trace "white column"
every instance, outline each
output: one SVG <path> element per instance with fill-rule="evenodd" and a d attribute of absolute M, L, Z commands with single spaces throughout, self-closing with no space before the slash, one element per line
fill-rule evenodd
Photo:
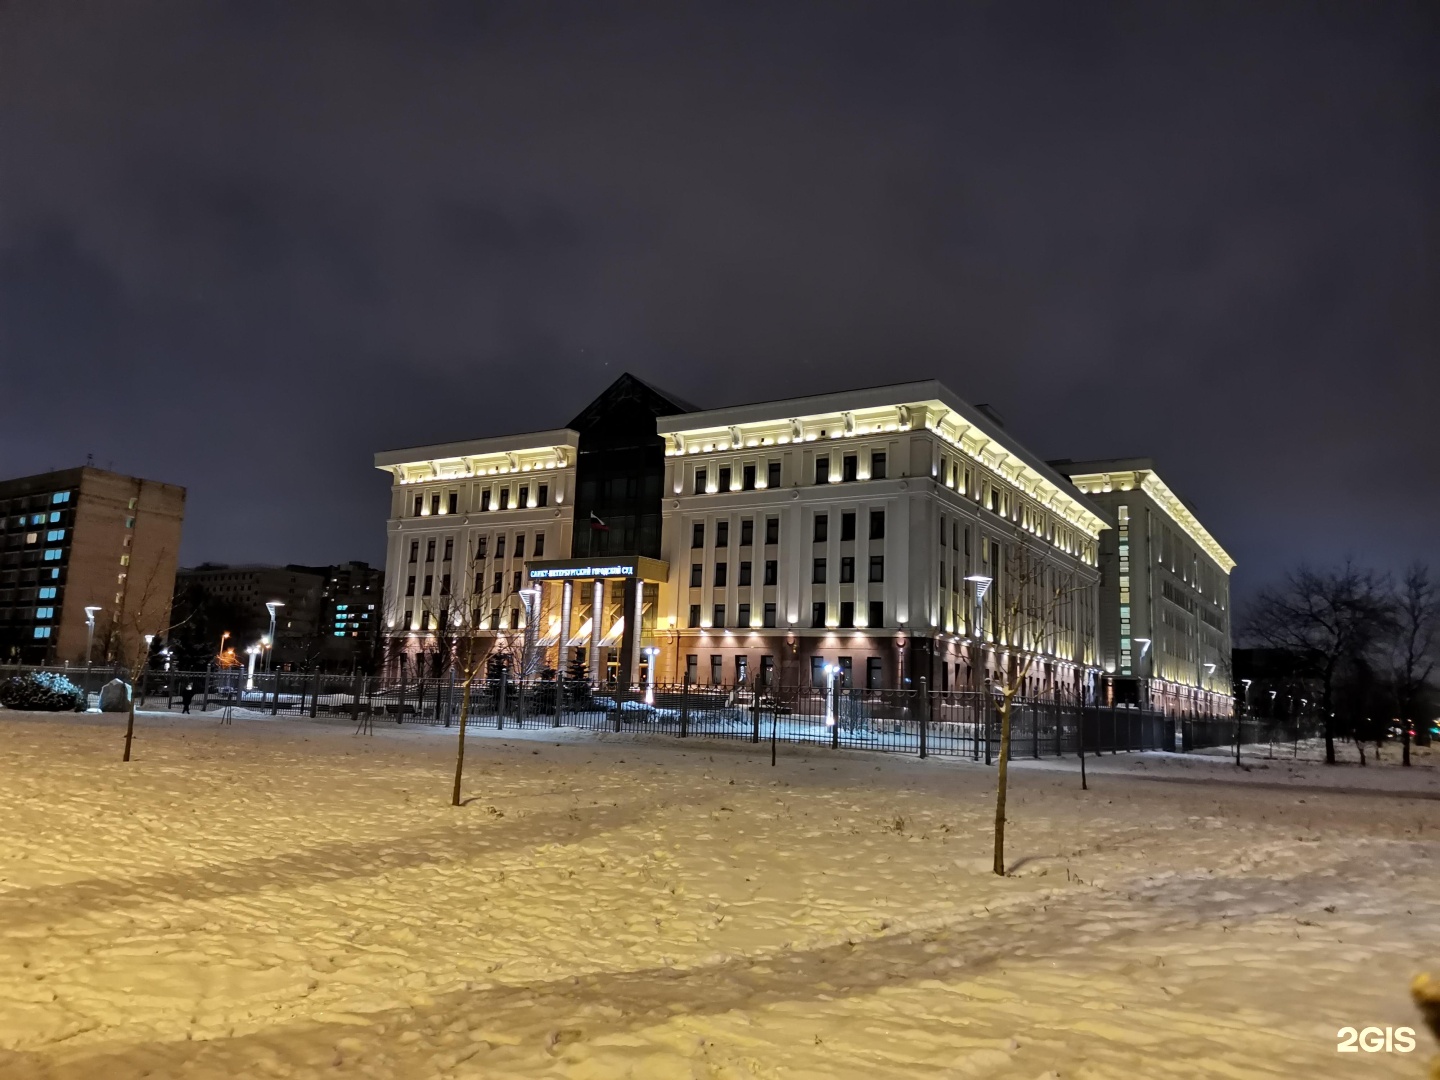
<path fill-rule="evenodd" d="M 591 683 L 598 683 L 601 675 L 600 652 L 603 633 L 602 629 L 605 594 L 605 580 L 597 578 L 593 583 L 593 592 L 592 623 L 589 664 Z"/>
<path fill-rule="evenodd" d="M 633 686 L 638 682 L 641 644 L 641 632 L 644 597 L 644 581 L 637 577 L 635 581 L 636 594 L 633 612 L 627 615 L 627 629 L 632 642 L 630 653 L 630 669 L 625 674 L 626 686 Z"/>
<path fill-rule="evenodd" d="M 573 602 L 573 581 L 565 580 L 562 585 L 562 606 L 560 618 L 560 634 L 558 639 L 557 668 L 560 679 L 564 678 L 567 670 L 568 650 L 568 640 L 570 636 L 572 606 Z"/>

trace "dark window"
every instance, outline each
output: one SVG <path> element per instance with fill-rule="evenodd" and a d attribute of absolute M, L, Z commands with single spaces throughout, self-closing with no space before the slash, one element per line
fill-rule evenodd
<path fill-rule="evenodd" d="M 776 625 L 776 604 L 772 603 L 766 603 L 763 607 L 763 626 L 767 628 L 774 628 Z"/>
<path fill-rule="evenodd" d="M 848 454 L 843 456 L 842 461 L 842 480 L 846 482 L 852 482 L 858 479 L 858 456 L 854 454 Z"/>
<path fill-rule="evenodd" d="M 884 452 L 872 451 L 871 458 L 871 479 L 885 479 L 887 474 L 887 466 L 886 455 Z"/>
<path fill-rule="evenodd" d="M 426 562 L 433 562 L 435 558 L 436 542 L 434 538 L 427 540 L 426 557 Z"/>
<path fill-rule="evenodd" d="M 879 555 L 871 555 L 869 561 L 869 582 L 883 582 L 884 578 L 884 557 Z"/>
<path fill-rule="evenodd" d="M 696 604 L 689 605 L 689 613 L 688 624 L 689 628 L 698 628 L 700 624 L 700 605 Z"/>
<path fill-rule="evenodd" d="M 519 592 L 522 587 L 522 572 L 518 570 L 513 572 L 512 583 L 512 590 L 515 592 Z"/>
<path fill-rule="evenodd" d="M 423 505 L 423 495 L 417 495 L 414 497 L 413 516 L 417 517 L 422 515 Z"/>
<path fill-rule="evenodd" d="M 707 469 L 704 467 L 696 467 L 694 474 L 694 484 L 693 493 L 698 495 L 706 492 L 707 478 Z"/>
<path fill-rule="evenodd" d="M 767 487 L 772 488 L 779 488 L 781 485 L 781 463 L 778 461 L 771 461 L 767 463 Z"/>
<path fill-rule="evenodd" d="M 716 562 L 714 569 L 714 585 L 721 588 L 727 584 L 727 563 L 723 562 Z"/>
<path fill-rule="evenodd" d="M 774 673 L 774 655 L 761 655 L 760 662 L 760 670 L 758 680 L 760 688 L 768 689 L 773 685 Z"/>
<path fill-rule="evenodd" d="M 687 654 L 686 658 L 685 675 L 685 680 L 686 684 L 691 685 L 695 684 L 698 678 L 698 655 L 694 654 Z M 698 625 L 698 611 L 697 609 L 695 622 L 691 625 Z"/>
<path fill-rule="evenodd" d="M 432 515 L 438 515 L 440 507 L 440 495 L 437 493 L 431 495 L 430 511 Z"/>
<path fill-rule="evenodd" d="M 451 589 L 451 574 L 443 574 L 441 580 L 440 595 L 445 596 L 450 595 Z"/>
<path fill-rule="evenodd" d="M 854 582 L 854 558 L 850 556 L 845 556 L 841 558 L 840 567 L 840 583 L 845 584 Z"/>
<path fill-rule="evenodd" d="M 816 514 L 814 521 L 814 542 L 825 542 L 828 538 L 828 516 L 825 514 Z"/>
<path fill-rule="evenodd" d="M 769 517 L 766 519 L 765 544 L 769 545 L 778 543 L 779 527 L 779 517 Z"/>
<path fill-rule="evenodd" d="M 427 596 L 432 595 L 433 579 L 433 575 L 425 575 L 423 585 L 422 595 Z"/>
<path fill-rule="evenodd" d="M 811 628 L 823 628 L 825 623 L 825 604 L 822 602 L 812 602 L 812 615 Z"/>
<path fill-rule="evenodd" d="M 723 467 L 718 469 L 718 479 L 717 486 L 718 492 L 722 493 L 727 492 L 731 489 L 731 469 L 727 467 Z"/>
<path fill-rule="evenodd" d="M 492 585 L 492 593 L 497 595 L 502 592 L 503 584 L 503 572 L 495 572 L 493 576 Z"/>
<path fill-rule="evenodd" d="M 883 689 L 882 663 L 881 658 L 872 656 L 867 659 L 866 688 L 874 690 Z"/>
<path fill-rule="evenodd" d="M 483 591 L 483 572 L 476 572 L 473 585 L 473 592 L 477 594 Z M 479 621 L 479 617 L 477 613 L 477 622 Z"/>
<path fill-rule="evenodd" d="M 879 628 L 884 626 L 884 609 L 882 601 L 872 601 L 869 602 L 869 612 L 868 625 L 874 628 Z"/>
<path fill-rule="evenodd" d="M 815 484 L 822 484 L 827 483 L 829 479 L 829 460 L 828 456 L 821 455 L 815 459 Z"/>
<path fill-rule="evenodd" d="M 716 523 L 716 532 L 715 547 L 722 548 L 728 547 L 729 525 L 729 521 L 720 521 Z"/>
<path fill-rule="evenodd" d="M 968 526 L 964 530 L 964 552 L 967 556 L 971 553 L 970 530 Z"/>
<path fill-rule="evenodd" d="M 756 466 L 753 464 L 747 464 L 742 467 L 742 489 L 747 491 L 756 489 Z"/>
<path fill-rule="evenodd" d="M 509 508 L 509 502 L 510 490 L 508 487 L 500 488 L 499 509 L 503 510 Z"/>
<path fill-rule="evenodd" d="M 740 545 L 744 547 L 753 545 L 754 527 L 753 519 L 747 519 L 741 520 L 740 541 Z"/>
<path fill-rule="evenodd" d="M 538 533 L 535 535 L 534 554 L 536 558 L 542 557 L 544 553 L 545 537 L 545 533 Z"/>
<path fill-rule="evenodd" d="M 488 552 L 488 536 L 482 536 L 477 540 L 476 555 L 476 559 L 485 558 Z"/>
<path fill-rule="evenodd" d="M 703 564 L 695 563 L 691 566 L 690 583 L 690 588 L 698 588 L 703 586 Z"/>
<path fill-rule="evenodd" d="M 491 507 L 491 490 L 487 488 L 481 492 L 481 511 L 488 511 Z"/>
<path fill-rule="evenodd" d="M 519 487 L 517 499 L 517 506 L 522 507 L 529 507 L 529 485 Z"/>
<path fill-rule="evenodd" d="M 742 628 L 749 628 L 750 624 L 750 614 L 751 606 L 747 603 L 743 603 L 738 605 L 736 626 Z"/>
<path fill-rule="evenodd" d="M 850 541 L 854 541 L 856 537 L 856 514 L 853 512 L 846 512 L 841 514 L 841 531 L 840 540 L 843 542 Z"/>
<path fill-rule="evenodd" d="M 939 543 L 942 548 L 948 546 L 948 533 L 946 519 L 942 514 L 939 520 Z"/>
<path fill-rule="evenodd" d="M 848 656 L 840 656 L 837 665 L 840 669 L 839 676 L 836 683 L 844 688 L 851 688 L 853 685 L 852 678 L 853 658 Z"/>
<path fill-rule="evenodd" d="M 712 626 L 716 628 L 723 628 L 725 625 L 725 605 L 721 604 L 716 604 L 713 609 L 713 613 Z"/>
<path fill-rule="evenodd" d="M 713 686 L 720 686 L 723 682 L 723 656 L 718 654 L 711 654 L 711 670 L 710 681 Z"/>
<path fill-rule="evenodd" d="M 448 496 L 448 513 L 453 514 L 458 513 L 458 493 L 452 492 Z"/>
<path fill-rule="evenodd" d="M 826 580 L 826 558 L 817 558 L 813 560 L 812 583 L 824 584 Z"/>
<path fill-rule="evenodd" d="M 876 539 L 883 539 L 885 536 L 885 526 L 886 516 L 884 510 L 871 510 L 869 517 L 869 538 L 873 540 Z"/>
<path fill-rule="evenodd" d="M 537 490 L 536 507 L 544 507 L 548 506 L 548 484 L 539 484 Z"/>
<path fill-rule="evenodd" d="M 445 539 L 443 559 L 449 562 L 453 557 L 453 537 L 448 537 Z"/>
<path fill-rule="evenodd" d="M 826 687 L 826 676 L 824 670 L 826 663 L 825 659 L 821 656 L 811 656 L 811 686 L 815 688 L 822 688 Z"/>
<path fill-rule="evenodd" d="M 412 626 L 414 613 L 413 610 L 406 610 L 404 614 L 403 628 L 407 630 Z"/>
<path fill-rule="evenodd" d="M 417 540 L 412 540 L 410 546 L 410 552 L 409 561 L 413 563 L 418 561 L 419 541 Z"/>
<path fill-rule="evenodd" d="M 752 583 L 752 562 L 743 560 L 740 564 L 740 571 L 738 584 L 742 586 L 750 586 Z"/>
<path fill-rule="evenodd" d="M 416 577 L 412 575 L 407 578 L 406 596 L 415 596 Z"/>
<path fill-rule="evenodd" d="M 421 611 L 420 629 L 423 631 L 428 631 L 430 622 L 430 613 L 427 611 Z"/>
<path fill-rule="evenodd" d="M 514 556 L 523 559 L 525 546 L 525 533 L 516 534 Z"/>
<path fill-rule="evenodd" d="M 695 523 L 692 527 L 692 548 L 704 548 L 705 527 L 703 523 Z"/>
<path fill-rule="evenodd" d="M 506 554 L 506 537 L 504 534 L 497 536 L 496 548 L 495 555 L 496 559 L 504 559 Z"/>
<path fill-rule="evenodd" d="M 766 560 L 764 566 L 764 575 L 763 584 L 767 586 L 773 586 L 777 584 L 778 560 Z"/>
<path fill-rule="evenodd" d="M 491 608 L 489 626 L 492 628 L 498 628 L 500 621 L 500 608 L 497 606 Z"/>
<path fill-rule="evenodd" d="M 854 628 L 854 603 L 850 601 L 845 601 L 840 604 L 840 617 L 839 626 L 842 628 Z"/>

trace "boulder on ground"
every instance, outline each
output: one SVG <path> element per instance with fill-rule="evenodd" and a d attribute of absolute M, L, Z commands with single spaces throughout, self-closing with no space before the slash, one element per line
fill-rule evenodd
<path fill-rule="evenodd" d="M 129 704 L 130 687 L 122 680 L 115 678 L 103 686 L 99 695 L 99 707 L 102 712 L 128 712 Z"/>

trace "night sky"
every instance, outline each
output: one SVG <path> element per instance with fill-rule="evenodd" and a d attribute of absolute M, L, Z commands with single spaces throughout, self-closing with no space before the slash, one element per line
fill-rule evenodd
<path fill-rule="evenodd" d="M 1016 436 L 1044 457 L 1149 455 L 1237 560 L 1240 595 L 1299 561 L 1355 557 L 1390 568 L 1418 556 L 1440 562 L 1436 414 L 1440 404 L 1440 4 L 717 4 L 609 5 L 0 0 L 0 476 L 95 463 L 189 487 L 184 561 L 382 561 L 387 481 L 370 463 L 379 449 L 561 425 L 625 369 L 706 407 L 936 376 L 970 401 L 997 405 Z"/>

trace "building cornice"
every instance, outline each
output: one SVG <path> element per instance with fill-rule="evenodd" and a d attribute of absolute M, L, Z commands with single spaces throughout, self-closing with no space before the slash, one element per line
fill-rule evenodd
<path fill-rule="evenodd" d="M 374 459 L 375 468 L 393 475 L 396 485 L 560 469 L 574 466 L 579 434 L 570 428 L 377 452 Z"/>
<path fill-rule="evenodd" d="M 1072 475 L 1071 480 L 1082 491 L 1109 492 L 1116 490 L 1124 491 L 1138 489 L 1145 493 L 1173 520 L 1176 525 L 1229 575 L 1237 563 L 1204 527 L 1185 504 L 1160 478 L 1154 470 L 1137 469 L 1111 472 L 1097 472 Z"/>

